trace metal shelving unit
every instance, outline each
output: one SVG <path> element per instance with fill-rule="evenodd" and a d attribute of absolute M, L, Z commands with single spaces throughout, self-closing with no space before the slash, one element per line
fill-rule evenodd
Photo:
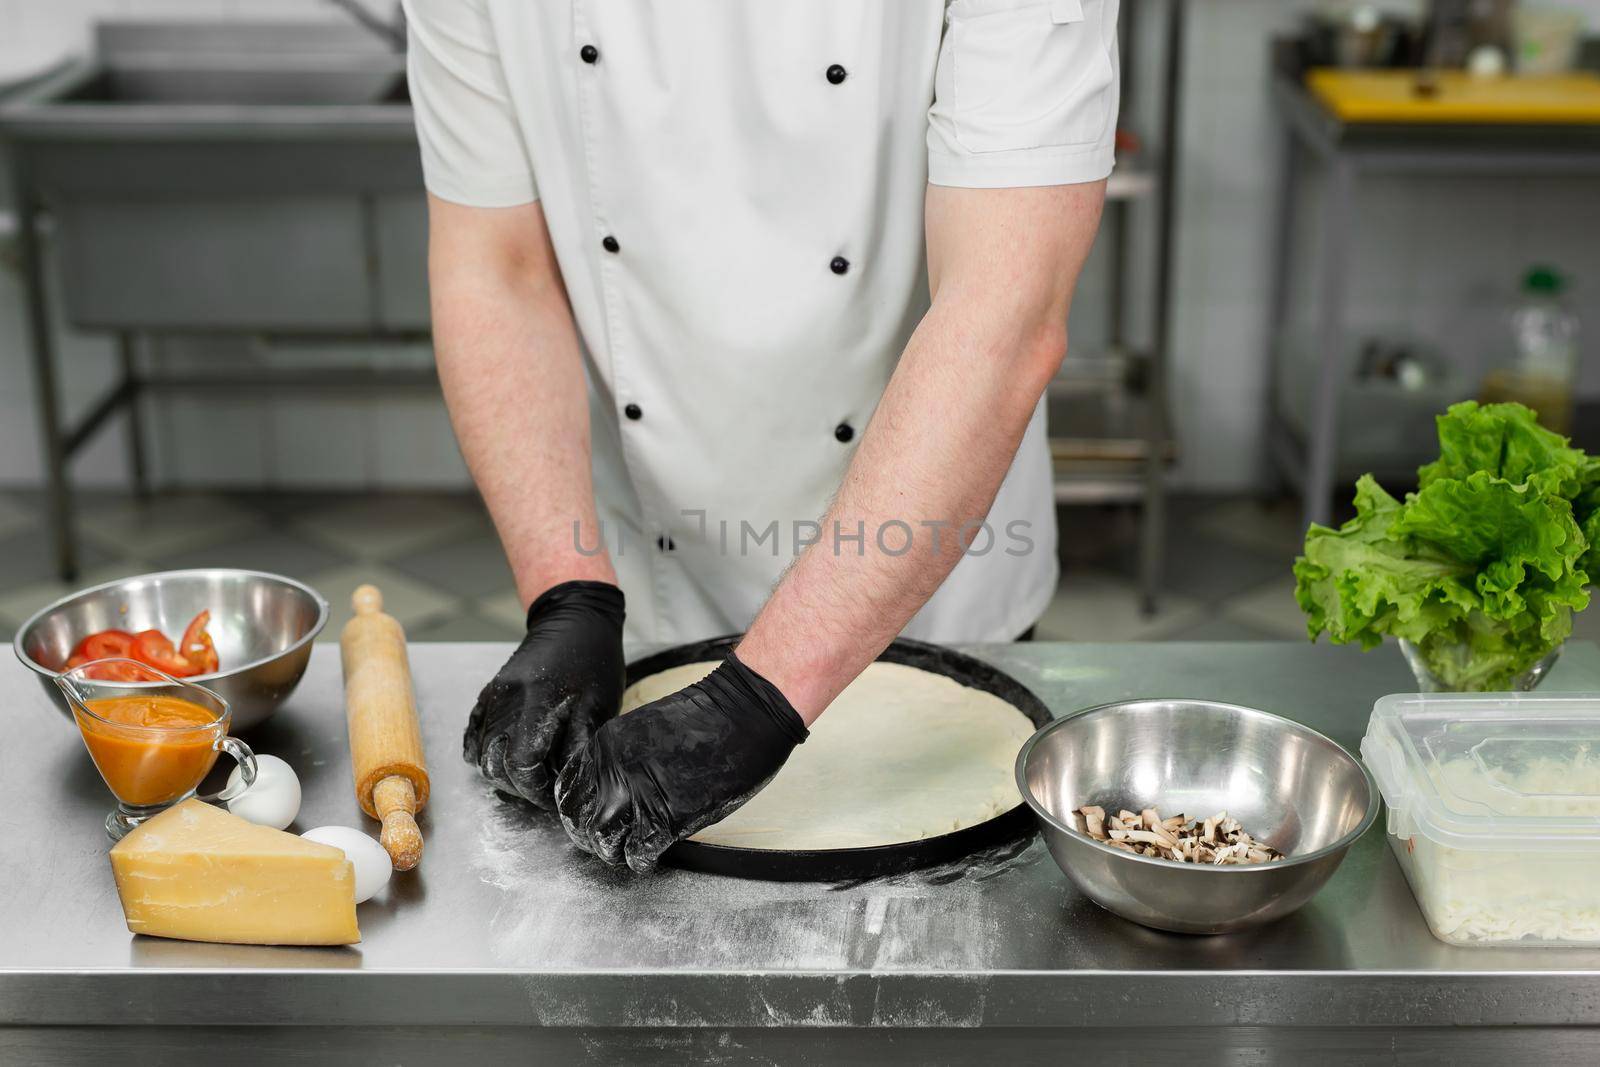
<path fill-rule="evenodd" d="M 1304 524 L 1329 524 L 1335 513 L 1334 492 L 1362 468 L 1341 468 L 1339 438 L 1341 408 L 1351 378 L 1349 305 L 1356 235 L 1362 225 L 1359 193 L 1366 179 L 1399 175 L 1426 175 L 1440 180 L 1474 176 L 1521 180 L 1535 175 L 1585 177 L 1600 175 L 1600 126 L 1592 124 L 1383 123 L 1343 121 L 1326 107 L 1305 87 L 1306 49 L 1298 38 L 1273 41 L 1272 93 L 1283 132 L 1274 226 L 1278 236 L 1273 255 L 1267 353 L 1267 440 L 1279 486 L 1301 492 Z M 1310 315 L 1315 373 L 1309 417 L 1302 426 L 1285 411 L 1280 393 L 1298 268 L 1314 271 L 1316 291 Z M 1319 238 L 1313 243 L 1297 236 L 1297 193 L 1304 178 L 1319 171 L 1322 179 L 1308 208 L 1319 215 Z M 1583 69 L 1600 67 L 1596 44 L 1588 44 Z M 1409 464 L 1394 473 L 1400 482 L 1412 474 Z"/>
<path fill-rule="evenodd" d="M 1056 501 L 1065 505 L 1136 504 L 1141 508 L 1139 583 L 1142 610 L 1154 613 L 1164 547 L 1164 474 L 1177 455 L 1168 410 L 1167 371 L 1170 343 L 1170 323 L 1182 65 L 1186 14 L 1183 0 L 1166 0 L 1160 138 L 1155 167 L 1121 164 L 1108 183 L 1105 228 L 1110 241 L 1109 334 L 1107 352 L 1091 357 L 1068 357 L 1047 395 Z M 1131 212 L 1146 204 L 1157 212 L 1151 342 L 1149 350 L 1137 350 L 1128 345 L 1126 288 L 1130 266 Z M 1123 7 L 1122 43 L 1122 115 L 1131 115 L 1138 72 L 1137 19 L 1151 4 L 1136 2 Z"/>

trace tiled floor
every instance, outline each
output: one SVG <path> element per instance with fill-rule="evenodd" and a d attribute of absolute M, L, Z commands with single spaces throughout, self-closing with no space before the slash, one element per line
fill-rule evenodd
<path fill-rule="evenodd" d="M 313 584 L 334 605 L 335 615 L 323 638 L 337 637 L 354 586 L 368 580 L 383 587 L 387 609 L 401 620 L 413 640 L 494 640 L 520 637 L 523 615 L 492 528 L 475 498 L 465 494 L 163 494 L 142 505 L 123 494 L 85 493 L 79 499 L 83 573 L 70 587 L 55 580 L 38 493 L 0 493 L 0 634 L 7 638 L 31 612 L 72 589 L 143 571 L 207 565 L 248 567 L 285 574 Z M 1038 638 L 1083 641 L 1304 639 L 1304 628 L 1293 600 L 1289 567 L 1300 541 L 1296 508 L 1291 503 L 1267 504 L 1245 498 L 1188 498 L 1172 501 L 1162 598 L 1155 617 L 1140 614 L 1135 588 L 1138 515 L 1130 509 L 1075 508 L 1062 512 L 1063 579 L 1059 593 L 1037 628 Z"/>

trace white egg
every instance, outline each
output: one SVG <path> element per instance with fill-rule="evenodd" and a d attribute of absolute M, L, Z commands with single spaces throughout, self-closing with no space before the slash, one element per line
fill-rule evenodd
<path fill-rule="evenodd" d="M 392 861 L 385 849 L 374 839 L 361 831 L 343 826 L 332 825 L 313 828 L 302 833 L 303 838 L 341 849 L 354 868 L 355 880 L 355 901 L 360 903 L 370 899 L 386 885 L 392 873 Z"/>
<path fill-rule="evenodd" d="M 228 802 L 228 811 L 254 824 L 284 829 L 296 818 L 301 802 L 301 787 L 297 775 L 288 763 L 275 756 L 259 754 L 255 757 L 257 768 L 256 779 L 246 791 Z M 241 770 L 236 767 L 228 778 L 227 789 L 235 789 L 242 779 Z"/>

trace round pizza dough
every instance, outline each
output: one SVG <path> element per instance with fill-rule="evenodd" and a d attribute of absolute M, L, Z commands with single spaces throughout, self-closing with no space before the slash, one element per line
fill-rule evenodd
<path fill-rule="evenodd" d="M 855 848 L 916 841 L 986 821 L 1020 803 L 1012 772 L 1016 755 L 1036 727 L 1023 713 L 1000 698 L 936 674 L 901 664 L 875 662 L 832 703 L 777 776 L 742 808 L 692 836 L 695 841 L 747 848 L 791 851 Z M 718 665 L 712 661 L 675 667 L 640 680 L 623 694 L 623 713 L 697 682 Z"/>

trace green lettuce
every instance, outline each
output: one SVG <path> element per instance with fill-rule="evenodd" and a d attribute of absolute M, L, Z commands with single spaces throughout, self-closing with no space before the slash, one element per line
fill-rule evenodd
<path fill-rule="evenodd" d="M 1337 530 L 1312 525 L 1294 569 L 1297 601 L 1307 615 L 1308 635 L 1372 648 L 1389 635 L 1411 642 L 1440 683 L 1455 690 L 1509 690 L 1515 677 L 1535 665 L 1570 635 L 1572 613 L 1586 607 L 1595 546 L 1600 549 L 1600 464 L 1535 422 L 1533 413 L 1519 404 L 1456 404 L 1438 419 L 1441 458 L 1419 469 L 1419 490 L 1398 501 L 1367 474 L 1357 482 L 1356 516 Z"/>
<path fill-rule="evenodd" d="M 1455 404 L 1436 420 L 1441 455 L 1439 459 L 1418 469 L 1419 488 L 1442 479 L 1463 479 L 1480 470 L 1516 485 L 1532 485 L 1539 490 L 1571 500 L 1600 484 L 1600 460 L 1570 446 L 1567 439 L 1537 424 L 1535 413 L 1519 403 L 1480 404 L 1473 400 Z"/>

